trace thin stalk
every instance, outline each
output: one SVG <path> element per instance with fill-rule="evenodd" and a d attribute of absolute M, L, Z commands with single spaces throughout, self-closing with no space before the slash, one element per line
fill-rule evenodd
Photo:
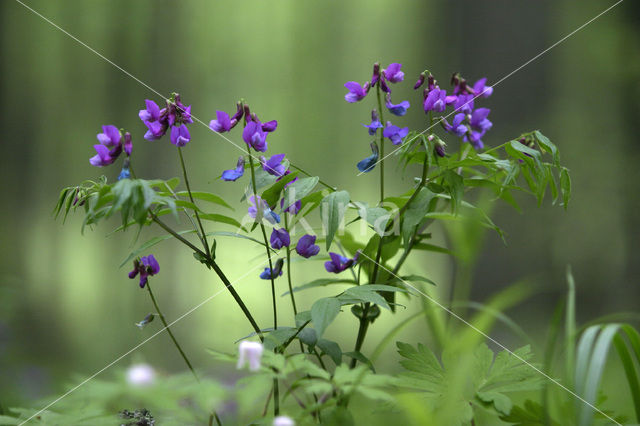
<path fill-rule="evenodd" d="M 258 200 L 258 196 L 256 190 L 256 183 L 253 158 L 249 145 L 247 145 L 247 149 L 249 156 L 252 184 L 254 199 L 260 220 L 259 224 L 261 229 L 267 253 L 270 273 L 270 277 L 272 293 L 272 299 L 274 323 L 274 329 L 277 329 L 277 310 L 276 305 L 275 284 L 273 274 L 273 265 L 269 245 L 269 240 L 268 240 L 265 227 L 262 221 L 262 208 Z"/>
<path fill-rule="evenodd" d="M 194 369 L 191 363 L 180 345 L 176 339 L 159 307 L 156 299 L 152 291 L 151 286 L 149 282 L 147 282 L 146 286 L 156 311 L 167 332 L 178 350 L 189 369 L 195 377 L 196 381 L 200 382 L 199 378 Z"/>
<path fill-rule="evenodd" d="M 201 221 L 198 213 L 197 209 L 194 209 L 195 216 L 200 229 L 200 233 L 199 237 L 205 249 L 206 257 L 208 260 L 211 256 L 206 234 Z M 192 194 L 189 182 L 181 147 L 178 147 L 179 156 L 183 173 L 184 178 L 188 193 L 191 202 L 195 207 L 195 202 Z"/>
<path fill-rule="evenodd" d="M 275 289 L 275 284 L 273 274 L 273 265 L 269 246 L 269 242 L 262 219 L 262 207 L 258 201 L 257 190 L 253 158 L 250 147 L 247 143 L 247 150 L 249 158 L 252 183 L 253 193 L 257 211 L 257 217 L 260 221 L 260 225 L 265 245 L 268 258 L 272 295 L 272 299 L 274 323 L 274 330 L 277 330 L 277 313 Z M 273 385 L 274 415 L 279 415 L 279 387 L 277 378 L 273 378 Z M 245 117 L 245 125 L 246 123 L 246 115 Z"/>
<path fill-rule="evenodd" d="M 273 389 L 274 409 L 274 416 L 278 416 L 279 414 L 279 388 L 278 379 L 274 377 L 273 382 Z"/>
<path fill-rule="evenodd" d="M 265 340 L 260 329 L 249 310 L 224 273 L 214 260 L 209 258 L 209 263 L 237 303 L 249 321 L 255 331 L 258 335 L 261 341 Z M 196 247 L 191 243 L 163 222 L 156 216 L 151 213 L 152 219 L 155 222 L 162 228 L 178 240 L 202 256 L 206 256 L 204 252 Z"/>
<path fill-rule="evenodd" d="M 380 141 L 379 154 L 381 159 L 380 162 L 380 203 L 382 203 L 384 198 L 384 137 L 382 129 L 380 132 Z M 378 83 L 377 88 L 377 99 L 379 112 L 380 122 L 384 125 L 383 111 L 382 108 L 381 94 L 380 83 Z"/>
<path fill-rule="evenodd" d="M 291 271 L 291 251 L 290 246 L 286 246 L 286 251 L 287 273 L 288 285 L 293 309 L 294 313 L 294 316 L 297 315 L 297 310 L 295 298 L 292 286 Z M 289 233 L 288 213 L 286 212 L 284 213 L 285 223 L 285 228 Z"/>
<path fill-rule="evenodd" d="M 166 330 L 188 367 L 191 372 L 198 383 L 201 382 L 191 363 L 186 355 L 184 351 L 178 342 L 170 328 L 165 318 L 160 309 L 156 299 L 152 291 L 151 286 L 149 282 L 147 282 L 146 286 L 151 299 L 155 308 L 156 312 L 160 318 Z M 209 421 L 209 425 L 212 425 L 213 419 L 215 419 L 218 426 L 221 426 L 221 422 L 218 415 L 216 411 L 214 411 L 210 414 Z"/>

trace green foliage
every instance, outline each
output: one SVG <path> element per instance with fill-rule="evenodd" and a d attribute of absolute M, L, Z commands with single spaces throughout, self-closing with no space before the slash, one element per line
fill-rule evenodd
<path fill-rule="evenodd" d="M 345 191 L 336 191 L 328 195 L 323 199 L 321 209 L 321 218 L 326 229 L 326 249 L 329 250 L 335 234 L 342 222 L 345 211 L 350 200 L 349 192 Z"/>
<path fill-rule="evenodd" d="M 496 355 L 483 343 L 470 354 L 444 351 L 441 364 L 432 351 L 422 344 L 418 344 L 417 348 L 405 343 L 397 342 L 398 352 L 404 359 L 399 361 L 406 371 L 398 385 L 423 392 L 432 410 L 443 404 L 449 404 L 454 400 L 458 418 L 451 419 L 451 424 L 459 424 L 470 421 L 474 416 L 474 411 L 478 408 L 489 408 L 501 415 L 509 415 L 513 405 L 509 395 L 514 392 L 537 390 L 541 387 L 541 376 L 528 365 L 533 358 L 528 345 L 510 353 L 504 350 Z M 452 386 L 462 375 L 467 384 L 457 388 Z"/>

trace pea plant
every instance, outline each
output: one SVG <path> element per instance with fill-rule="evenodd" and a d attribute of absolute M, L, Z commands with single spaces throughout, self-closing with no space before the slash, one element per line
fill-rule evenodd
<path fill-rule="evenodd" d="M 133 264 L 129 276 L 147 294 L 155 310 L 136 325 L 142 329 L 158 318 L 191 373 L 160 379 L 143 367 L 129 371 L 125 385 L 96 379 L 86 385 L 96 401 L 83 411 L 72 394 L 58 405 L 35 414 L 53 424 L 112 424 L 118 414 L 122 424 L 337 424 L 368 424 L 396 419 L 406 424 L 589 424 L 594 421 L 618 422 L 613 413 L 598 410 L 602 395 L 597 393 L 607 349 L 613 344 L 623 359 L 636 409 L 640 408 L 640 390 L 635 368 L 640 351 L 639 335 L 630 325 L 601 323 L 582 330 L 576 324 L 572 277 L 569 295 L 549 327 L 553 332 L 544 351 L 531 344 L 511 350 L 489 336 L 491 327 L 499 320 L 521 334 L 525 333 L 502 312 L 522 299 L 527 292 L 517 286 L 493 295 L 485 305 L 457 299 L 440 301 L 431 295 L 437 283 L 426 274 L 407 274 L 406 265 L 415 254 L 452 254 L 452 249 L 434 242 L 434 228 L 471 224 L 506 238 L 487 213 L 490 203 L 499 199 L 518 209 L 518 192 L 567 207 L 572 190 L 568 169 L 561 164 L 558 148 L 538 130 L 527 131 L 502 144 L 489 145 L 490 109 L 482 106 L 495 90 L 482 78 L 471 84 L 459 72 L 452 75 L 448 89 L 427 70 L 420 73 L 414 87 L 419 108 L 394 98 L 393 87 L 405 81 L 401 63 L 393 63 L 382 69 L 377 62 L 367 82 L 347 81 L 345 98 L 364 119 L 361 148 L 364 157 L 353 170 L 380 188 L 376 203 L 354 200 L 346 189 L 335 187 L 299 167 L 270 140 L 280 124 L 275 120 L 262 121 L 246 100 L 239 101 L 231 115 L 220 109 L 208 125 L 215 134 L 232 134 L 237 126 L 244 145 L 235 167 L 220 172 L 216 185 L 235 185 L 241 202 L 246 206 L 242 217 L 230 215 L 231 203 L 200 185 L 192 187 L 183 151 L 199 149 L 188 130 L 194 119 L 178 93 L 160 104 L 148 99 L 138 116 L 146 128 L 143 138 L 150 142 L 168 138 L 173 146 L 183 175 L 165 180 L 148 180 L 133 171 L 138 162 L 133 133 L 113 125 L 103 126 L 89 163 L 105 170 L 105 176 L 62 189 L 54 213 L 66 217 L 72 210 L 84 213 L 83 230 L 120 215 L 119 231 L 140 233 L 143 228 L 158 228 L 160 234 L 138 245 L 122 264 Z M 213 360 L 249 369 L 232 389 L 196 371 L 174 334 L 150 285 L 162 280 L 161 265 L 151 249 L 170 239 L 194 255 L 194 268 L 208 268 L 232 296 L 239 309 L 228 308 L 229 321 L 246 321 L 249 336 L 238 336 L 238 354 L 229 354 L 210 349 Z M 272 321 L 260 325 L 216 256 L 224 237 L 240 238 L 242 244 L 259 245 L 265 254 L 260 270 L 247 271 L 250 278 L 264 281 L 264 298 L 272 307 Z M 428 340 L 396 343 L 399 366 L 388 375 L 376 369 L 379 356 L 405 326 L 417 319 L 426 319 Z M 331 341 L 324 334 L 338 316 L 347 316 L 357 330 L 355 341 Z M 385 185 L 385 167 L 392 165 L 411 182 L 400 194 L 389 194 Z M 374 351 L 362 350 L 371 330 L 383 320 L 394 325 L 380 341 L 367 343 Z M 414 131 L 402 125 L 403 117 L 417 109 L 425 119 L 423 127 Z M 293 280 L 292 268 L 309 261 L 317 277 Z M 295 300 L 301 291 L 323 288 L 324 296 L 307 305 Z M 1 418 L 13 425 L 33 415 L 35 411 L 15 409 Z M 404 307 L 413 300 L 423 307 L 415 314 Z M 377 413 L 372 420 L 363 421 L 363 410 Z M 290 304 L 294 315 L 281 315 L 284 304 Z M 564 339 L 560 327 L 563 313 L 566 317 Z M 120 161 L 119 174 L 107 171 Z M 324 259 L 324 268 L 312 260 Z"/>

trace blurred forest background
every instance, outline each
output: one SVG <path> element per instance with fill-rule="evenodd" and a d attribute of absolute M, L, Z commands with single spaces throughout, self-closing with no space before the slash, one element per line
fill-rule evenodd
<path fill-rule="evenodd" d="M 419 72 L 428 67 L 446 88 L 452 71 L 459 71 L 471 81 L 483 76 L 495 82 L 614 3 L 602 1 L 459 1 L 387 2 L 372 0 L 315 2 L 289 1 L 62 1 L 30 0 L 26 3 L 161 93 L 179 92 L 197 117 L 208 123 L 218 108 L 231 112 L 238 98 L 244 98 L 264 120 L 278 119 L 279 129 L 269 139 L 270 153 L 286 152 L 295 164 L 350 192 L 354 199 L 376 202 L 378 173 L 356 177 L 355 163 L 369 154 L 368 140 L 361 125 L 369 120 L 369 103 L 350 105 L 344 101 L 344 81 L 369 79 L 373 62 L 401 62 L 407 77 L 394 99 L 413 103 L 405 122 L 414 130 L 427 127 L 417 94 L 410 89 Z M 145 128 L 136 115 L 146 99 L 160 100 L 152 92 L 14 1 L 0 2 L 0 99 L 3 154 L 0 158 L 0 180 L 4 188 L 0 222 L 2 241 L 0 261 L 0 402 L 10 406 L 62 390 L 78 374 L 86 377 L 153 333 L 156 323 L 141 332 L 133 324 L 152 311 L 148 297 L 126 275 L 131 266 L 117 267 L 133 247 L 133 233 L 108 235 L 118 222 L 79 234 L 83 215 L 72 215 L 64 226 L 50 216 L 60 189 L 103 174 L 114 180 L 119 168 L 96 169 L 88 164 L 102 124 L 114 124 L 132 131 L 137 175 L 149 178 L 167 178 L 181 175 L 175 149 L 166 139 L 153 143 L 142 140 Z M 472 299 L 482 301 L 492 293 L 524 278 L 538 289 L 535 296 L 509 313 L 532 335 L 541 335 L 555 306 L 565 293 L 565 266 L 572 264 L 578 287 L 578 314 L 582 321 L 610 312 L 637 310 L 640 269 L 640 147 L 639 142 L 640 2 L 626 1 L 500 84 L 483 106 L 491 107 L 494 126 L 485 142 L 492 147 L 537 127 L 558 145 L 573 178 L 574 196 L 568 211 L 521 196 L 523 215 L 500 203 L 493 212 L 495 222 L 507 232 L 507 246 L 494 234 L 485 235 L 474 274 Z M 151 281 L 166 315 L 172 320 L 221 288 L 220 282 L 176 243 L 165 243 L 153 251 L 161 264 L 161 273 Z M 199 370 L 215 369 L 203 348 L 233 351 L 233 341 L 251 331 L 226 291 L 176 325 L 174 330 Z M 244 209 L 238 198 L 242 184 L 222 184 L 216 177 L 236 163 L 237 149 L 201 125 L 191 125 L 192 142 L 184 149 L 194 188 L 217 192 Z M 260 261 L 261 250 L 238 240 L 218 241 L 220 263 L 233 281 Z M 182 362 L 163 334 L 120 363 L 121 367 L 142 358 L 162 371 L 182 371 Z M 457 264 L 441 255 L 420 255 L 409 267 L 433 277 L 443 297 Z M 262 323 L 269 323 L 268 288 L 254 273 L 235 286 Z M 355 318 L 346 316 L 328 330 L 329 337 L 352 343 L 357 328 Z M 312 262 L 294 274 L 300 284 L 323 274 L 321 262 Z M 397 191 L 411 184 L 388 166 Z M 424 341 L 423 326 L 410 330 L 409 341 Z M 379 321 L 368 340 L 374 341 L 386 327 Z M 155 234 L 145 230 L 138 243 Z M 242 143 L 237 129 L 230 138 Z M 311 295 L 300 295 L 303 308 Z"/>

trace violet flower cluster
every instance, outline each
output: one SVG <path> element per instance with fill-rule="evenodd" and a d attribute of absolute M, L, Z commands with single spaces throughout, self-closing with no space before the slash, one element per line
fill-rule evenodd
<path fill-rule="evenodd" d="M 419 77 L 414 86 L 415 91 L 427 83 L 423 91 L 423 109 L 426 114 L 444 113 L 449 105 L 453 107 L 455 115 L 450 124 L 443 115 L 438 120 L 447 132 L 457 136 L 477 149 L 482 149 L 484 145 L 482 138 L 493 125 L 488 118 L 490 112 L 488 108 L 475 108 L 475 100 L 480 97 L 487 98 L 492 94 L 493 88 L 486 85 L 487 78 L 480 79 L 471 86 L 458 73 L 454 74 L 451 81 L 453 88 L 451 95 L 439 86 L 430 72 L 424 71 Z M 394 105 L 391 99 L 391 83 L 398 83 L 404 80 L 404 74 L 401 70 L 402 64 L 392 63 L 385 69 L 380 70 L 380 64 L 374 64 L 372 79 L 362 84 L 351 80 L 344 84 L 348 91 L 344 99 L 351 104 L 364 99 L 372 88 L 377 87 L 384 95 L 386 108 L 393 115 L 404 116 L 411 105 L 406 100 Z M 381 128 L 383 138 L 389 139 L 393 145 L 402 145 L 409 132 L 408 127 L 399 127 L 388 120 L 383 126 L 378 110 L 372 109 L 370 124 L 362 124 L 367 128 L 369 136 L 375 136 Z M 378 161 L 380 148 L 376 142 L 371 142 L 372 154 L 356 164 L 358 171 L 365 172 L 372 171 Z M 434 143 L 436 154 L 445 157 L 444 143 L 438 138 Z"/>
<path fill-rule="evenodd" d="M 170 140 L 172 144 L 181 147 L 186 145 L 191 139 L 190 134 L 186 125 L 192 123 L 191 112 L 191 106 L 186 106 L 181 102 L 179 94 L 174 94 L 173 100 L 166 100 L 166 107 L 162 109 L 152 100 L 145 100 L 146 109 L 139 111 L 139 117 L 148 129 L 147 133 L 143 137 L 151 141 L 159 139 L 170 129 Z"/>
<path fill-rule="evenodd" d="M 160 270 L 160 267 L 158 262 L 152 254 L 135 260 L 134 261 L 134 268 L 128 275 L 130 279 L 132 279 L 139 275 L 139 284 L 140 288 L 144 288 L 148 281 L 148 277 L 158 274 Z"/>
<path fill-rule="evenodd" d="M 462 138 L 463 142 L 468 142 L 476 149 L 482 149 L 484 145 L 482 138 L 488 130 L 492 127 L 492 123 L 487 118 L 490 112 L 489 108 L 475 108 L 475 102 L 479 97 L 488 98 L 493 92 L 493 88 L 486 85 L 486 77 L 476 81 L 472 87 L 457 73 L 453 75 L 451 82 L 454 87 L 451 95 L 447 95 L 447 91 L 440 88 L 430 72 L 426 77 L 426 87 L 423 91 L 423 106 L 426 113 L 433 112 L 443 113 L 449 105 L 453 106 L 455 115 L 450 124 L 443 116 L 440 121 L 446 131 Z M 422 86 L 425 81 L 425 71 L 421 76 L 414 87 L 415 90 Z"/>
<path fill-rule="evenodd" d="M 345 87 L 350 91 L 345 96 L 346 101 L 352 103 L 357 102 L 365 98 L 371 88 L 376 87 L 385 94 L 385 106 L 390 113 L 397 116 L 405 116 L 410 106 L 409 101 L 402 101 L 397 104 L 393 103 L 391 97 L 392 92 L 390 83 L 398 83 L 404 81 L 404 72 L 401 71 L 402 64 L 398 63 L 392 63 L 385 69 L 381 69 L 379 63 L 375 63 L 371 80 L 362 85 L 358 82 L 352 81 L 345 83 Z M 382 136 L 388 139 L 395 145 L 400 145 L 408 134 L 409 130 L 408 127 L 401 128 L 388 121 L 383 125 L 380 120 L 379 113 L 375 108 L 371 112 L 371 123 L 362 125 L 368 129 L 369 136 L 376 136 L 378 129 L 382 129 Z M 357 168 L 362 172 L 367 172 L 372 171 L 378 161 L 379 155 L 379 148 L 376 142 L 372 142 L 371 145 L 372 154 L 358 163 Z"/>

